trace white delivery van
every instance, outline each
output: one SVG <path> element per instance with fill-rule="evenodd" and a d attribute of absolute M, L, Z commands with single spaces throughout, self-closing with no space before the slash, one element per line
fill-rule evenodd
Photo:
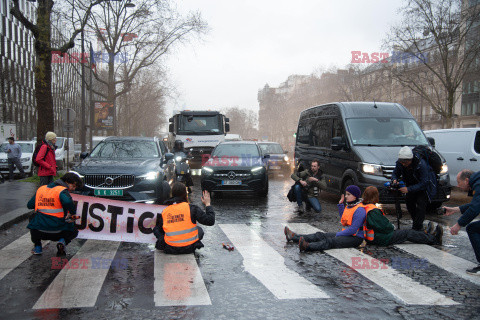
<path fill-rule="evenodd" d="M 68 142 L 66 137 L 56 137 L 56 146 L 57 148 L 55 152 L 56 161 L 58 169 L 61 170 L 66 169 L 67 162 L 73 165 L 75 153 L 74 146 L 74 142 L 73 138 L 68 138 Z M 67 159 L 67 152 L 68 154 L 68 162 Z"/>
<path fill-rule="evenodd" d="M 451 185 L 457 186 L 456 175 L 463 169 L 469 169 L 475 172 L 480 171 L 480 128 L 457 128 L 455 129 L 442 129 L 425 131 L 426 138 L 433 138 L 434 147 L 443 155 L 446 160 L 449 172 Z"/>

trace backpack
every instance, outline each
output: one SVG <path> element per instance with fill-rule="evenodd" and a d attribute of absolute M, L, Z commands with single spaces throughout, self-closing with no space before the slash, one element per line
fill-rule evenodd
<path fill-rule="evenodd" d="M 438 154 L 429 148 L 425 146 L 417 146 L 411 151 L 415 154 L 420 158 L 422 158 L 426 160 L 429 165 L 437 175 L 440 173 L 443 165 L 442 160 Z"/>
<path fill-rule="evenodd" d="M 34 152 L 32 156 L 32 162 L 34 166 L 39 167 L 40 165 L 36 160 L 38 154 L 40 150 L 40 148 L 45 144 L 42 140 L 42 142 L 38 143 L 36 147 L 35 148 Z M 47 146 L 47 152 L 46 152 L 44 157 L 43 159 L 44 161 L 49 151 L 49 149 Z"/>

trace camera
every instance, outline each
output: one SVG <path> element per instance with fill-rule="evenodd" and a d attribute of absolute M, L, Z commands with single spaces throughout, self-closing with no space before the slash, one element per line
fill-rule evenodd
<path fill-rule="evenodd" d="M 406 186 L 404 182 L 402 181 L 400 181 L 394 184 L 394 183 L 390 181 L 391 182 L 386 182 L 384 185 L 387 190 L 392 191 L 397 191 L 401 188 Z"/>

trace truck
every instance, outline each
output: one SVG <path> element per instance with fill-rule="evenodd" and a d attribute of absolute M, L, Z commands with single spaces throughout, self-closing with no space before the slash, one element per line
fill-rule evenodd
<path fill-rule="evenodd" d="M 202 165 L 217 144 L 224 141 L 226 133 L 230 131 L 229 124 L 229 119 L 224 115 L 217 111 L 178 111 L 169 120 L 169 133 L 167 141 L 168 147 L 172 151 L 175 140 L 180 140 L 184 143 L 184 147 L 190 154 L 189 166 L 193 169 L 200 169 Z"/>

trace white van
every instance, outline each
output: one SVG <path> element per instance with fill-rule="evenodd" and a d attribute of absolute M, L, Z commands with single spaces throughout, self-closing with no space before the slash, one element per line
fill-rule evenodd
<path fill-rule="evenodd" d="M 61 170 L 65 169 L 67 164 L 67 152 L 68 154 L 68 163 L 73 165 L 75 153 L 74 146 L 74 142 L 73 138 L 68 138 L 68 143 L 66 137 L 57 137 L 56 140 L 56 146 L 57 148 L 55 152 L 56 161 L 58 169 Z"/>
<path fill-rule="evenodd" d="M 455 129 L 448 129 L 430 130 L 424 132 L 427 137 L 434 139 L 434 143 L 435 149 L 439 151 L 444 157 L 448 166 L 451 185 L 457 186 L 456 175 L 463 169 L 469 169 L 475 172 L 480 171 L 480 128 L 457 128 Z"/>

